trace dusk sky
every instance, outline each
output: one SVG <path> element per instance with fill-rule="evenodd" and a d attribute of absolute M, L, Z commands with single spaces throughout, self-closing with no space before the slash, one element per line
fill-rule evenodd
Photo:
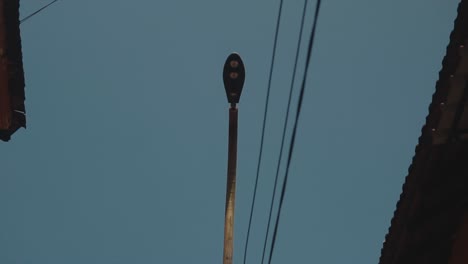
<path fill-rule="evenodd" d="M 8 143 L 0 143 L 0 264 L 71 264 L 222 263 L 227 154 L 228 106 L 222 80 L 223 63 L 234 50 L 242 56 L 246 69 L 246 79 L 239 107 L 238 169 L 234 244 L 234 264 L 242 263 L 260 142 L 261 129 L 279 0 L 249 0 L 229 1 L 209 0 L 187 1 L 61 0 L 21 25 L 26 92 L 27 129 L 19 130 Z M 403 1 L 345 0 L 324 0 L 322 5 L 279 230 L 272 263 L 376 264 L 424 123 L 455 17 L 458 1 L 426 0 Z M 260 263 L 273 184 L 304 1 L 284 1 L 269 106 L 263 159 L 247 259 L 247 264 Z M 297 77 L 303 76 L 307 42 L 311 31 L 315 1 L 309 1 Z M 21 0 L 20 15 L 24 17 L 46 4 L 48 0 Z M 296 82 L 292 110 L 296 107 L 300 81 Z"/>

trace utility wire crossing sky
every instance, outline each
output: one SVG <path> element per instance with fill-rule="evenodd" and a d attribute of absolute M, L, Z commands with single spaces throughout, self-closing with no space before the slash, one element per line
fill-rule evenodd
<path fill-rule="evenodd" d="M 242 55 L 247 73 L 239 111 L 238 158 L 234 254 L 234 263 L 257 263 L 261 261 L 276 174 L 289 175 L 287 181 L 273 207 L 272 216 L 281 216 L 276 233 L 269 236 L 269 263 L 376 263 L 422 126 L 453 25 L 457 2 L 431 0 L 375 2 L 371 0 L 322 2 L 319 15 L 314 11 L 320 3 L 310 0 L 301 23 L 304 1 L 284 2 L 278 19 L 280 1 L 239 1 L 235 3 L 211 0 L 191 1 L 102 1 L 82 0 L 57 3 L 21 25 L 23 56 L 26 84 L 28 128 L 17 131 L 9 143 L 1 144 L 2 175 L 0 179 L 0 249 L 0 263 L 78 264 L 85 263 L 220 263 L 222 252 L 228 120 L 222 77 L 222 65 L 227 55 L 235 51 Z M 286 110 L 300 109 L 300 116 L 287 122 L 286 139 L 294 138 L 286 160 L 278 167 Z M 25 18 L 51 2 L 22 0 L 20 17 Z M 294 84 L 289 107 L 288 99 L 296 62 L 298 75 L 308 82 Z M 314 26 L 313 57 L 308 59 L 309 39 Z M 300 48 L 297 63 L 294 54 L 299 44 Z M 302 22 L 304 34 L 298 44 Z M 253 192 L 255 196 L 255 208 L 251 210 Z M 263 109 L 268 89 L 269 102 Z M 249 229 L 248 248 L 244 247 Z"/>

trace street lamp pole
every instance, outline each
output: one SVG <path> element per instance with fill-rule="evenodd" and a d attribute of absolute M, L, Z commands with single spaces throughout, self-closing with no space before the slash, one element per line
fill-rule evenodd
<path fill-rule="evenodd" d="M 236 179 L 237 155 L 237 141 L 238 119 L 238 113 L 237 104 L 239 101 L 245 78 L 245 69 L 242 61 L 240 57 L 237 53 L 232 53 L 227 59 L 224 66 L 223 75 L 223 79 L 228 101 L 230 103 L 229 116 L 228 156 L 227 181 L 225 212 L 224 241 L 223 264 L 232 264 L 233 254 L 233 240 L 234 218 L 235 201 Z"/>
<path fill-rule="evenodd" d="M 234 217 L 235 202 L 236 180 L 237 147 L 237 136 L 238 114 L 237 108 L 235 105 L 231 105 L 229 112 L 229 132 L 228 155 L 227 184 L 226 194 L 225 215 L 224 238 L 224 253 L 223 264 L 232 264 L 233 248 L 233 239 Z"/>

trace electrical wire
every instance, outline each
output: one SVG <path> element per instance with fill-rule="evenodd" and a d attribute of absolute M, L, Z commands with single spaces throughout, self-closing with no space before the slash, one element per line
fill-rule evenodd
<path fill-rule="evenodd" d="M 298 101 L 296 114 L 292 133 L 287 162 L 285 174 L 283 182 L 277 215 L 273 234 L 268 263 L 271 264 L 272 257 L 274 252 L 276 240 L 281 212 L 284 200 L 291 161 L 294 148 L 297 130 L 298 121 L 300 116 L 306 83 L 309 66 L 314 42 L 318 18 L 320 12 L 321 0 L 317 0 L 314 17 L 312 29 L 309 41 L 304 73 L 303 77 L 299 96 Z"/>
<path fill-rule="evenodd" d="M 59 0 L 53 0 L 53 1 L 36 11 L 29 15 L 19 21 L 20 24 L 23 23 L 32 17 L 36 15 L 45 9 L 53 4 Z"/>
<path fill-rule="evenodd" d="M 248 246 L 253 215 L 254 207 L 256 199 L 257 188 L 258 186 L 259 174 L 261 165 L 263 149 L 265 130 L 267 117 L 269 98 L 270 94 L 272 77 L 275 59 L 276 49 L 278 40 L 278 36 L 283 4 L 283 0 L 280 0 L 279 8 L 277 17 L 273 48 L 268 81 L 266 99 L 265 103 L 263 120 L 261 138 L 259 154 L 258 158 L 254 188 L 250 213 L 247 234 L 245 246 L 244 251 L 244 259 L 243 263 L 245 264 L 247 256 Z"/>
<path fill-rule="evenodd" d="M 307 7 L 308 0 L 305 0 L 304 3 L 301 21 L 298 40 L 296 50 L 294 65 L 293 70 L 289 92 L 288 100 L 286 110 L 286 114 L 284 123 L 283 128 L 280 149 L 279 156 L 277 161 L 277 165 L 272 197 L 270 205 L 269 214 L 266 233 L 265 234 L 265 238 L 263 247 L 262 258 L 261 263 L 263 264 L 265 255 L 268 237 L 272 216 L 273 207 L 276 194 L 277 185 L 282 157 L 288 121 L 289 121 L 289 117 L 291 101 L 293 89 L 295 83 L 295 79 L 297 68 L 302 39 L 305 18 Z"/>

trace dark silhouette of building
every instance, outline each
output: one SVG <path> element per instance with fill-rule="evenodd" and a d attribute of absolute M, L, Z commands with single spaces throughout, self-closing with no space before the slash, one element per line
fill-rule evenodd
<path fill-rule="evenodd" d="M 19 0 L 0 0 L 0 140 L 8 141 L 13 133 L 17 131 L 20 127 L 26 127 L 25 108 L 24 104 L 25 98 L 24 87 L 25 87 L 23 66 L 22 59 L 22 53 L 20 32 L 19 23 Z"/>
<path fill-rule="evenodd" d="M 454 264 L 468 264 L 468 99 L 468 1 L 462 0 L 458 7 L 458 13 L 439 75 L 429 112 L 415 151 L 415 155 L 404 184 L 403 189 L 381 251 L 380 264 L 439 264 L 443 263 Z"/>

